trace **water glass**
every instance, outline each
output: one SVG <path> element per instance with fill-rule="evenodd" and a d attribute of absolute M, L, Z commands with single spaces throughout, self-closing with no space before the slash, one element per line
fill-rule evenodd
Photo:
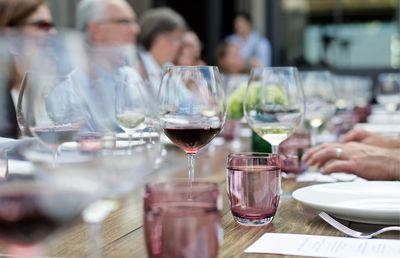
<path fill-rule="evenodd" d="M 254 153 L 239 153 L 228 155 L 227 174 L 227 184 L 228 198 L 230 202 L 230 208 L 235 221 L 242 225 L 251 226 L 260 226 L 269 224 L 273 219 L 279 204 L 281 185 L 280 168 L 281 166 L 278 154 Z"/>
<path fill-rule="evenodd" d="M 217 183 L 203 181 L 176 180 L 166 182 L 150 183 L 146 185 L 144 199 L 144 220 L 145 238 L 148 255 L 148 257 L 153 258 L 159 257 L 190 258 L 202 257 L 203 258 L 212 258 L 217 257 L 219 247 L 222 242 L 223 231 L 221 221 L 222 200 Z"/>

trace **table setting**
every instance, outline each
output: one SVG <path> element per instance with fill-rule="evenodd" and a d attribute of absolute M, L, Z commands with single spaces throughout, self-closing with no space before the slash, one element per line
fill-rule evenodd
<path fill-rule="evenodd" d="M 307 166 L 304 155 L 327 139 L 337 139 L 345 126 L 338 128 L 337 109 L 345 114 L 354 103 L 346 107 L 338 105 L 332 76 L 328 71 L 301 73 L 294 67 L 268 67 L 252 69 L 246 86 L 240 85 L 239 92 L 225 95 L 218 68 L 211 66 L 172 66 L 164 70 L 158 95 L 154 96 L 144 88 L 147 82 L 132 82 L 129 69 L 115 69 L 114 80 L 107 81 L 110 74 L 92 81 L 82 75 L 73 60 L 66 60 L 64 65 L 71 65 L 66 77 L 32 70 L 24 80 L 25 88 L 20 96 L 18 120 L 26 138 L 20 140 L 0 138 L 0 202 L 5 206 L 0 209 L 1 254 L 41 257 L 170 257 L 178 258 L 253 257 L 272 257 L 290 255 L 316 257 L 376 257 L 392 257 L 400 252 L 399 230 L 364 236 L 363 232 L 373 232 L 383 227 L 400 225 L 400 183 L 396 181 L 369 181 L 359 176 L 342 172 L 326 174 L 321 166 Z M 229 118 L 241 119 L 238 137 L 220 134 Z M 112 85 L 117 90 L 113 96 L 107 94 L 108 88 L 97 93 L 97 105 L 87 94 L 94 91 L 90 83 L 100 87 Z M 254 135 L 269 143 L 270 151 L 256 152 L 251 143 Z M 167 137 L 169 146 L 177 147 L 164 150 L 161 137 Z M 345 155 L 344 150 L 336 147 L 336 161 Z M 29 209 L 40 218 L 28 217 L 24 209 Z M 327 90 L 323 92 L 316 89 L 322 81 Z M 29 232 L 21 236 L 19 232 L 26 224 Z M 30 179 L 15 179 L 15 175 L 29 175 Z M 143 100 L 153 101 L 159 105 L 147 105 Z M 240 117 L 230 114 L 231 110 L 241 113 Z M 240 102 L 230 100 L 241 96 Z M 233 140 L 240 142 L 231 146 Z M 398 230 L 394 227 L 384 230 Z"/>

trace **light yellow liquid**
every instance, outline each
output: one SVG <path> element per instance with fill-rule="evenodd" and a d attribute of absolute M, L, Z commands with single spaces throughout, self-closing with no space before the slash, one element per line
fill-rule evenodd
<path fill-rule="evenodd" d="M 121 114 L 117 115 L 117 120 L 120 126 L 125 130 L 133 129 L 135 128 L 143 122 L 145 118 L 143 114 L 140 114 L 132 112 L 128 112 Z"/>
<path fill-rule="evenodd" d="M 254 124 L 252 127 L 255 132 L 261 137 L 272 145 L 278 146 L 276 145 L 278 145 L 285 140 L 288 136 L 292 134 L 294 127 L 291 125 L 287 125 L 280 123 L 262 123 L 258 124 Z"/>

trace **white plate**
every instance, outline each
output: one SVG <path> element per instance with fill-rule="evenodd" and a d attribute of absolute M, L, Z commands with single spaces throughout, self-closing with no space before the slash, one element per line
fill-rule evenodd
<path fill-rule="evenodd" d="M 336 183 L 322 184 L 305 187 L 297 190 L 293 193 L 293 197 L 298 201 L 315 209 L 324 211 L 336 217 L 347 220 L 366 223 L 400 225 L 400 182 L 369 181 L 363 182 L 354 182 Z"/>

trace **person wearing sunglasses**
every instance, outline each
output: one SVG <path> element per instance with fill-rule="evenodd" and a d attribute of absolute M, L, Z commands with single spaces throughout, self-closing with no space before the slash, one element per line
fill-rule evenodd
<path fill-rule="evenodd" d="M 0 0 L 0 27 L 1 39 L 5 39 L 12 34 L 18 34 L 22 37 L 38 39 L 44 38 L 56 32 L 53 22 L 50 10 L 45 0 Z M 0 115 L 0 136 L 17 138 L 19 133 L 16 120 L 15 105 L 17 101 L 20 85 L 27 68 L 23 58 L 23 55 L 14 49 L 11 49 L 17 47 L 10 44 L 11 61 L 9 62 L 10 66 L 10 74 L 7 80 L 3 80 L 4 83 L 0 84 L 0 96 L 2 96 L 0 103 L 0 110 L 3 110 Z"/>

